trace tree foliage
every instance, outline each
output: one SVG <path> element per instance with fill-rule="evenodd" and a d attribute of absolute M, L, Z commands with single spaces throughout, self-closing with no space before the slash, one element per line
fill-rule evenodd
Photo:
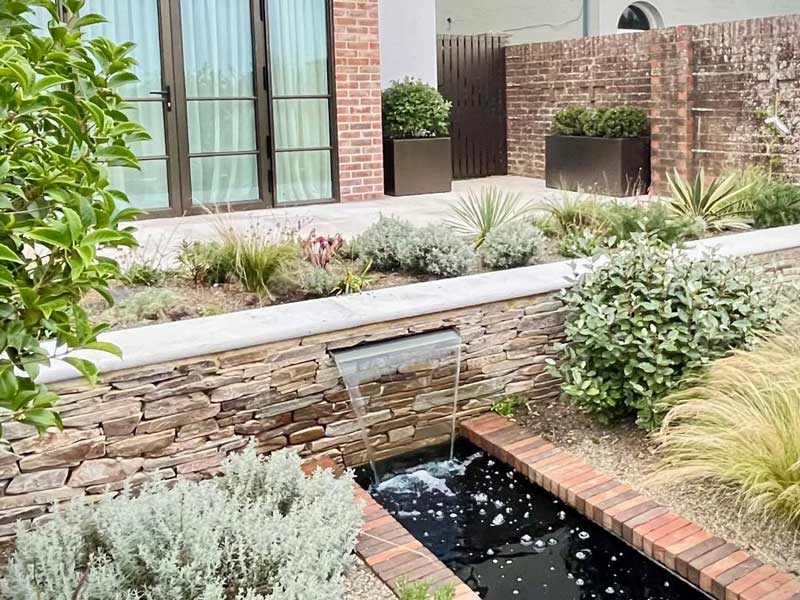
<path fill-rule="evenodd" d="M 138 215 L 121 192 L 109 188 L 109 167 L 139 167 L 128 143 L 148 139 L 145 130 L 127 117 L 119 88 L 135 80 L 131 44 L 116 45 L 105 39 L 88 39 L 83 30 L 104 20 L 102 16 L 83 12 L 84 0 L 38 0 L 30 1 L 0 0 L 0 421 L 19 420 L 42 430 L 61 423 L 53 407 L 58 397 L 36 382 L 41 366 L 73 349 L 90 349 L 118 353 L 116 347 L 96 341 L 105 326 L 91 324 L 79 301 L 92 290 L 110 301 L 109 282 L 121 274 L 116 262 L 100 255 L 104 249 L 135 246 L 134 236 L 122 223 Z M 43 7 L 52 17 L 45 32 L 30 23 L 32 6 Z M 93 381 L 98 369 L 87 360 L 67 357 L 63 359 Z"/>

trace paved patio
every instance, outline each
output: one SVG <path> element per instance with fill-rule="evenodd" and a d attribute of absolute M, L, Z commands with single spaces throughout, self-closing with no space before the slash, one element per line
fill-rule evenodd
<path fill-rule="evenodd" d="M 165 267 L 174 260 L 175 252 L 183 240 L 201 240 L 214 238 L 221 219 L 226 223 L 244 231 L 252 227 L 264 228 L 302 225 L 302 234 L 314 230 L 321 234 L 334 235 L 338 233 L 348 238 L 358 235 L 383 215 L 400 217 L 418 225 L 440 222 L 450 216 L 450 209 L 465 192 L 491 186 L 519 194 L 536 206 L 541 206 L 549 199 L 559 199 L 571 193 L 546 188 L 543 180 L 516 176 L 499 176 L 454 182 L 453 192 L 403 197 L 388 197 L 373 201 L 316 205 L 301 207 L 269 209 L 234 213 L 223 215 L 205 215 L 146 220 L 136 223 L 136 236 L 140 243 L 139 256 L 164 257 Z"/>

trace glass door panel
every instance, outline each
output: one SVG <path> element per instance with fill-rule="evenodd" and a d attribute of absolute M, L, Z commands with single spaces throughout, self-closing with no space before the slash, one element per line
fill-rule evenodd
<path fill-rule="evenodd" d="M 329 199 L 333 197 L 332 172 L 332 144 L 331 140 L 329 64 L 327 22 L 327 0 L 269 0 L 269 29 L 275 162 L 276 204 L 284 204 Z"/>
<path fill-rule="evenodd" d="M 251 7 L 251 0 L 181 0 L 181 10 L 188 147 L 192 205 L 256 202 L 260 199 L 259 172 L 259 151 L 256 133 L 256 108 L 258 99 L 256 95 Z"/>
<path fill-rule="evenodd" d="M 86 0 L 83 12 L 102 14 L 108 22 L 91 26 L 86 33 L 92 37 L 105 37 L 116 43 L 133 42 L 135 47 L 132 53 L 138 64 L 133 69 L 139 80 L 122 88 L 123 97 L 130 103 L 129 113 L 132 119 L 144 126 L 152 137 L 151 141 L 134 143 L 131 147 L 141 163 L 141 171 L 125 168 L 112 168 L 110 174 L 111 184 L 126 193 L 134 206 L 149 211 L 170 209 L 170 196 L 169 161 L 165 120 L 172 101 L 162 68 L 162 48 L 159 0 Z"/>

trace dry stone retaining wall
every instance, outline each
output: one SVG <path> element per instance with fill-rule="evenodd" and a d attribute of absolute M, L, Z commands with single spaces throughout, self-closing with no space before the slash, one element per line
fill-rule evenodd
<path fill-rule="evenodd" d="M 203 478 L 217 473 L 225 456 L 253 442 L 261 453 L 292 447 L 307 456 L 329 457 L 348 467 L 367 461 L 359 427 L 329 351 L 363 343 L 452 327 L 464 338 L 460 418 L 484 413 L 498 396 L 522 392 L 539 399 L 558 395 L 557 383 L 544 370 L 549 346 L 563 335 L 561 304 L 544 295 L 381 324 L 124 372 L 110 373 L 96 387 L 77 381 L 52 386 L 62 397 L 60 409 L 66 430 L 39 439 L 29 427 L 13 424 L 5 427 L 14 455 L 0 460 L 0 537 L 13 535 L 15 521 L 35 521 L 53 510 L 52 503 L 83 497 L 97 499 L 119 492 L 128 478 L 134 486 L 156 475 L 165 478 Z M 454 365 L 414 364 L 361 389 L 371 400 L 367 419 L 370 441 L 380 458 L 449 439 Z"/>

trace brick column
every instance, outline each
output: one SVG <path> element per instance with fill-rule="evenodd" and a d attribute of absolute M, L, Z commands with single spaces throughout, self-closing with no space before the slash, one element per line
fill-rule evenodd
<path fill-rule="evenodd" d="M 338 138 L 340 200 L 345 201 L 367 200 L 383 197 L 383 180 L 380 50 L 379 31 L 379 0 L 333 0 L 335 85 Z"/>
<path fill-rule="evenodd" d="M 666 173 L 675 169 L 687 178 L 693 175 L 693 150 L 695 139 L 695 121 L 692 109 L 695 86 L 692 34 L 693 30 L 691 26 L 681 26 L 674 29 L 665 30 L 652 38 L 651 87 L 652 158 L 651 163 L 653 193 L 667 193 Z"/>

